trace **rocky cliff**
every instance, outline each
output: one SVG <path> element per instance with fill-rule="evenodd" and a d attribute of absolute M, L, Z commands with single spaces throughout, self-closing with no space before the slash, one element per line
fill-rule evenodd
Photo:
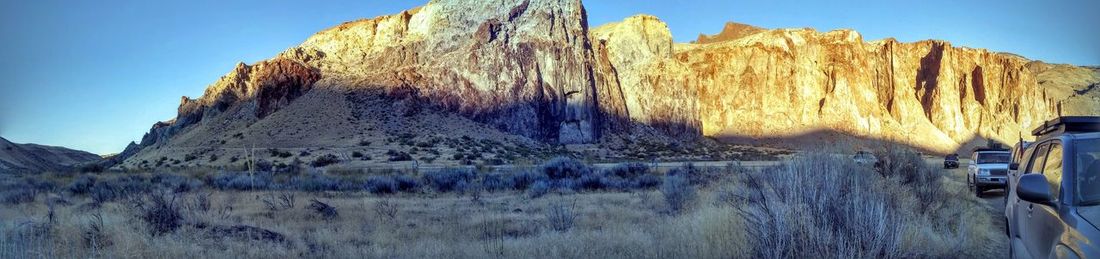
<path fill-rule="evenodd" d="M 818 32 L 811 29 L 764 29 L 730 22 L 718 35 L 702 35 L 696 43 L 674 44 L 668 27 L 656 17 L 641 15 L 589 30 L 586 11 L 579 0 L 504 0 L 482 1 L 437 0 L 415 9 L 395 14 L 345 23 L 318 33 L 272 59 L 253 65 L 241 65 L 209 87 L 200 99 L 182 98 L 177 119 L 156 124 L 141 142 L 131 146 L 120 159 L 153 146 L 175 145 L 201 149 L 226 144 L 225 133 L 243 141 L 241 134 L 266 129 L 268 138 L 304 139 L 269 127 L 316 123 L 294 119 L 302 113 L 320 112 L 337 122 L 321 122 L 330 130 L 351 120 L 344 113 L 356 114 L 354 93 L 381 91 L 387 95 L 414 98 L 394 100 L 395 110 L 407 114 L 423 104 L 459 115 L 499 131 L 549 143 L 594 143 L 610 135 L 625 135 L 639 127 L 653 128 L 681 140 L 709 136 L 732 139 L 797 136 L 822 130 L 862 137 L 902 142 L 945 153 L 968 141 L 985 137 L 1011 142 L 1042 121 L 1059 113 L 1095 111 L 1092 92 L 1083 89 L 1100 81 L 1095 70 L 1063 65 L 1049 65 L 1014 55 L 954 46 L 944 41 L 898 42 L 892 39 L 865 41 L 859 33 L 848 30 Z M 300 99 L 327 104 L 325 109 L 298 103 Z M 284 112 L 279 111 L 294 106 L 311 107 Z M 203 135 L 219 133 L 220 142 Z"/>

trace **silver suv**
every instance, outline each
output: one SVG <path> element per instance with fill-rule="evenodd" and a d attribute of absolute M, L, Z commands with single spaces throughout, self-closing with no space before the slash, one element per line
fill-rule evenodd
<path fill-rule="evenodd" d="M 1013 258 L 1100 258 L 1100 200 L 1100 117 L 1063 117 L 1046 123 L 1034 132 L 1038 140 L 1026 148 L 1020 163 L 1013 163 L 1010 167 L 1018 171 L 1009 188 L 1005 212 L 1007 233 L 1010 239 L 1010 253 Z"/>
<path fill-rule="evenodd" d="M 974 192 L 976 196 L 980 197 L 984 191 L 994 189 L 1002 189 L 1005 187 L 1009 165 L 1011 158 L 1011 154 L 1008 150 L 992 149 L 978 149 L 973 153 L 968 166 L 968 175 L 967 179 L 970 190 Z"/>

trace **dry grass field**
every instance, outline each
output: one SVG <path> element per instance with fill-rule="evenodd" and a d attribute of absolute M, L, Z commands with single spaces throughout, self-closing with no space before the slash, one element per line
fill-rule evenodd
<path fill-rule="evenodd" d="M 324 172 L 300 172 L 295 175 L 248 176 L 242 173 L 216 172 L 182 174 L 4 175 L 0 181 L 0 258 L 106 257 L 111 258 L 258 258 L 287 257 L 390 258 L 823 258 L 999 257 L 1000 247 L 988 245 L 1002 237 L 984 201 L 967 194 L 964 183 L 925 163 L 915 152 L 881 151 L 882 166 L 877 169 L 852 163 L 847 157 L 811 153 L 774 167 L 748 168 L 734 164 L 724 167 L 684 167 L 662 172 L 634 163 L 608 169 L 595 169 L 575 160 L 559 157 L 533 171 L 484 173 L 457 169 L 426 173 L 375 172 L 370 175 L 335 175 Z"/>

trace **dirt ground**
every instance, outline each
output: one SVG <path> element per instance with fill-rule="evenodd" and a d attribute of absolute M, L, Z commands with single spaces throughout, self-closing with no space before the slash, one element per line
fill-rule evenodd
<path fill-rule="evenodd" d="M 990 190 L 983 193 L 981 197 L 986 203 L 990 218 L 1001 233 L 1005 232 L 1005 226 L 1004 209 L 1005 211 L 1004 201 L 1005 195 L 1004 190 Z M 960 159 L 961 167 L 954 169 L 945 169 L 949 174 L 950 179 L 966 183 L 967 170 L 966 165 L 969 161 L 968 159 Z M 1003 253 L 995 257 L 1007 258 L 1008 254 L 1008 240 L 1006 236 L 1000 243 L 989 245 L 998 247 L 997 251 L 1003 251 Z M 928 160 L 934 162 L 942 165 L 942 158 L 933 158 Z"/>

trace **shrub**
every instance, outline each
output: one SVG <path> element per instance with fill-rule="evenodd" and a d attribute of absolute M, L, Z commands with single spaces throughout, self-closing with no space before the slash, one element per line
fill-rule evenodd
<path fill-rule="evenodd" d="M 540 171 L 526 171 L 514 174 L 513 174 L 511 178 L 512 188 L 516 190 L 526 190 L 533 184 L 539 181 L 544 181 L 548 180 L 548 177 Z"/>
<path fill-rule="evenodd" d="M 638 177 L 634 179 L 635 188 L 642 188 L 646 189 L 655 188 L 661 185 L 662 181 L 661 177 L 651 174 L 647 174 Z"/>
<path fill-rule="evenodd" d="M 413 160 L 412 156 L 409 153 L 392 150 L 388 150 L 390 151 L 387 151 L 387 155 L 389 155 L 389 161 L 409 161 Z"/>
<path fill-rule="evenodd" d="M 541 166 L 541 169 L 546 176 L 553 180 L 564 179 L 575 179 L 591 173 L 591 169 L 582 162 L 568 157 L 556 157 Z"/>
<path fill-rule="evenodd" d="M 512 189 L 514 185 L 510 180 L 513 179 L 501 174 L 490 174 L 482 177 L 480 184 L 481 188 L 487 191 L 496 191 L 503 190 Z"/>
<path fill-rule="evenodd" d="M 370 193 L 377 194 L 390 194 L 398 192 L 398 184 L 393 178 L 389 177 L 381 177 L 375 176 L 368 179 L 365 187 Z"/>
<path fill-rule="evenodd" d="M 256 173 L 252 174 L 244 173 L 223 173 L 214 177 L 211 184 L 216 188 L 224 190 L 234 190 L 238 191 L 257 190 L 264 190 L 271 189 L 275 187 L 270 173 Z"/>
<path fill-rule="evenodd" d="M 339 217 L 339 214 L 336 208 L 328 204 L 315 199 L 311 199 L 311 203 L 308 208 L 314 212 L 317 215 L 321 217 L 326 220 L 331 220 Z"/>
<path fill-rule="evenodd" d="M 633 179 L 640 176 L 649 174 L 650 170 L 649 166 L 643 163 L 631 162 L 633 163 L 626 163 L 617 165 L 611 168 L 606 171 L 608 176 L 612 176 L 617 177 L 624 179 Z"/>
<path fill-rule="evenodd" d="M 163 188 L 166 188 L 178 193 L 187 192 L 199 189 L 203 185 L 201 181 L 188 177 L 172 174 L 157 174 L 150 179 L 151 183 L 155 184 Z"/>
<path fill-rule="evenodd" d="M 532 184 L 528 190 L 527 188 L 527 193 L 528 197 L 533 198 L 538 198 L 543 196 L 549 192 L 551 187 L 549 182 L 545 181 L 539 181 Z"/>
<path fill-rule="evenodd" d="M 0 192 L 0 202 L 10 205 L 15 205 L 34 202 L 36 194 L 35 190 L 27 188 L 19 188 L 15 189 L 11 189 Z"/>
<path fill-rule="evenodd" d="M 437 172 L 424 175 L 424 183 L 439 192 L 464 191 L 467 186 L 471 183 L 475 176 L 472 170 L 461 168 L 448 168 Z"/>
<path fill-rule="evenodd" d="M 310 164 L 314 167 L 323 167 L 340 162 L 340 159 L 336 156 L 332 154 L 325 154 L 327 155 L 320 156 L 314 159 Z"/>
<path fill-rule="evenodd" d="M 145 223 L 151 235 L 155 236 L 176 231 L 182 224 L 182 216 L 179 205 L 177 202 L 177 196 L 164 194 L 156 194 L 147 196 L 147 201 L 143 201 L 135 204 L 138 214 L 140 220 Z"/>
<path fill-rule="evenodd" d="M 360 158 L 364 156 L 364 154 L 358 151 L 353 151 L 351 156 L 354 158 Z"/>
<path fill-rule="evenodd" d="M 292 156 L 291 152 L 285 151 L 280 151 L 282 150 L 271 148 L 273 149 L 269 149 L 269 152 L 271 157 L 288 158 Z"/>
<path fill-rule="evenodd" d="M 370 141 L 362 140 L 358 142 L 358 145 L 361 146 L 370 146 L 372 143 Z"/>
<path fill-rule="evenodd" d="M 587 190 L 597 190 L 605 188 L 607 186 L 606 181 L 604 177 L 598 174 L 588 174 L 580 177 L 577 183 L 580 188 Z"/>
<path fill-rule="evenodd" d="M 326 191 L 347 191 L 362 190 L 363 185 L 347 179 L 331 177 L 319 174 L 310 174 L 306 175 L 293 177 L 290 182 L 290 185 L 298 190 L 311 192 Z"/>
<path fill-rule="evenodd" d="M 692 185 L 705 185 L 715 180 L 720 172 L 707 168 L 699 168 L 690 163 L 688 163 L 680 167 L 675 168 L 669 171 L 667 175 L 676 175 L 685 177 Z"/>
<path fill-rule="evenodd" d="M 563 203 L 551 203 L 547 210 L 547 219 L 549 227 L 552 229 L 559 232 L 565 232 L 571 229 L 574 225 L 575 220 L 577 216 L 575 212 L 576 208 L 576 202 L 574 201 L 570 206 Z"/>
<path fill-rule="evenodd" d="M 413 178 L 409 176 L 401 175 L 394 177 L 398 190 L 402 192 L 412 192 L 418 190 L 421 186 L 420 182 Z"/>
<path fill-rule="evenodd" d="M 77 178 L 64 189 L 75 195 L 82 195 L 87 194 L 91 191 L 94 186 L 96 182 L 96 177 L 89 175 L 82 175 Z"/>
<path fill-rule="evenodd" d="M 661 187 L 661 191 L 668 206 L 668 211 L 671 213 L 680 213 L 693 202 L 696 196 L 695 190 L 688 178 L 682 175 L 670 175 L 666 176 Z"/>
<path fill-rule="evenodd" d="M 753 237 L 751 241 L 755 257 L 768 258 L 790 258 L 815 257 L 826 254 L 840 258 L 851 258 L 869 255 L 886 258 L 909 257 L 968 257 L 952 252 L 939 254 L 935 249 L 920 247 L 921 253 L 908 254 L 899 251 L 907 223 L 925 225 L 929 222 L 942 222 L 944 229 L 954 229 L 963 215 L 956 214 L 943 218 L 931 217 L 935 210 L 922 210 L 904 205 L 914 199 L 911 192 L 888 187 L 890 181 L 878 176 L 870 167 L 857 165 L 849 159 L 823 154 L 811 154 L 806 157 L 778 166 L 767 168 L 761 171 L 741 174 L 741 181 L 747 188 L 737 188 L 745 192 L 719 196 L 725 200 L 733 200 L 733 206 L 744 220 L 748 236 Z M 938 228 L 921 229 L 922 234 L 911 238 L 923 239 L 927 235 L 937 235 Z"/>

